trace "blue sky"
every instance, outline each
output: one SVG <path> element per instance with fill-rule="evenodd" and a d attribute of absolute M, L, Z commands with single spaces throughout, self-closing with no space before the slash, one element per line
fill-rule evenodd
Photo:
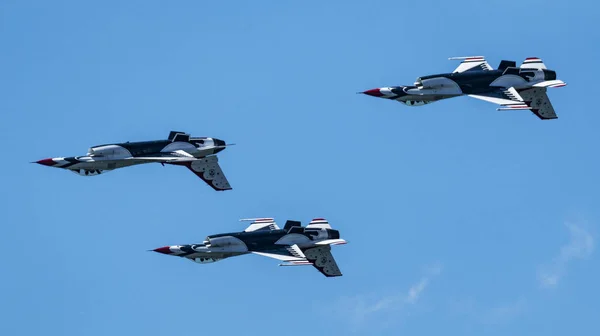
<path fill-rule="evenodd" d="M 596 246 L 600 216 L 598 140 L 600 119 L 594 102 L 600 34 L 597 25 L 598 5 L 592 1 L 418 1 L 414 2 L 316 1 L 301 2 L 107 1 L 6 1 L 0 3 L 2 54 L 0 135 L 5 146 L 1 181 L 3 221 L 0 289 L 0 334 L 88 335 L 127 334 L 160 335 L 178 333 L 276 335 L 402 335 L 596 335 L 600 329 L 600 275 Z M 494 68 L 503 59 L 519 61 L 530 56 L 540 56 L 569 86 L 548 92 L 560 119 L 543 122 L 528 111 L 497 112 L 493 104 L 462 97 L 415 108 L 354 93 L 375 87 L 413 83 L 417 76 L 454 70 L 458 64 L 447 57 L 485 55 Z M 163 245 L 201 242 L 206 235 L 245 229 L 239 218 L 273 217 L 280 222 L 325 217 L 351 243 L 333 249 L 344 277 L 327 279 L 311 268 L 282 268 L 269 258 L 248 255 L 204 266 L 146 251 Z M 165 138 L 172 129 L 238 143 L 220 154 L 220 162 L 234 190 L 216 193 L 183 168 L 144 165 L 89 178 L 28 163 L 47 157 L 82 155 L 91 145 Z"/>

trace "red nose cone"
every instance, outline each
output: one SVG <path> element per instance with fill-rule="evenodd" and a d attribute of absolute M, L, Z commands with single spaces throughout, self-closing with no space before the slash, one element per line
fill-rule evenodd
<path fill-rule="evenodd" d="M 54 166 L 56 163 L 53 159 L 49 158 L 47 159 L 45 159 L 37 161 L 36 163 L 47 166 Z"/>
<path fill-rule="evenodd" d="M 166 247 L 161 247 L 153 250 L 156 252 L 164 254 L 170 254 L 172 253 L 169 246 L 164 246 Z"/>
<path fill-rule="evenodd" d="M 379 87 L 374 89 L 368 90 L 362 93 L 370 96 L 378 97 L 382 97 L 383 95 L 380 91 Z"/>

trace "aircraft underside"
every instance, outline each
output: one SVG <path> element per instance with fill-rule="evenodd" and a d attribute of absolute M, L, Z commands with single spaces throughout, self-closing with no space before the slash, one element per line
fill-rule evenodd
<path fill-rule="evenodd" d="M 420 106 L 432 103 L 436 101 L 462 96 L 463 94 L 442 95 L 437 94 L 433 95 L 408 95 L 396 98 L 394 99 L 408 106 Z"/>
<path fill-rule="evenodd" d="M 140 162 L 112 161 L 108 161 L 81 162 L 65 168 L 79 175 L 86 176 L 93 176 L 97 175 L 113 170 L 141 164 L 143 164 Z"/>

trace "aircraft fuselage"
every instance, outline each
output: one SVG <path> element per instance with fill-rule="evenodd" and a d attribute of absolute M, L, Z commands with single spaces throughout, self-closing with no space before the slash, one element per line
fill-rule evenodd
<path fill-rule="evenodd" d="M 193 261 L 200 263 L 209 263 L 224 259 L 229 257 L 242 255 L 254 252 L 266 252 L 282 247 L 297 244 L 301 248 L 309 248 L 315 246 L 317 242 L 329 239 L 340 239 L 339 231 L 331 229 L 317 228 L 293 227 L 290 231 L 282 230 L 267 230 L 244 232 L 238 232 L 217 234 L 206 237 L 203 243 L 199 244 L 177 245 L 160 248 L 155 251 L 165 254 L 188 258 Z"/>
<path fill-rule="evenodd" d="M 200 138 L 190 138 L 185 141 L 157 140 L 152 141 L 132 142 L 99 145 L 89 148 L 87 154 L 83 156 L 48 158 L 36 162 L 44 165 L 59 168 L 67 169 L 80 175 L 89 176 L 99 175 L 103 172 L 140 164 L 149 163 L 149 161 L 135 160 L 133 158 L 160 157 L 169 153 L 178 152 L 182 152 L 194 158 L 201 158 L 215 154 L 225 149 L 225 142 L 221 139 L 202 137 Z"/>
<path fill-rule="evenodd" d="M 409 106 L 418 106 L 440 100 L 464 95 L 488 93 L 503 87 L 513 87 L 518 90 L 532 87 L 536 83 L 556 79 L 555 71 L 544 69 L 536 69 L 509 67 L 503 70 L 480 71 L 476 70 L 457 73 L 444 73 L 418 77 L 413 86 L 404 86 L 386 87 L 365 91 L 364 93 L 372 96 L 400 101 Z"/>

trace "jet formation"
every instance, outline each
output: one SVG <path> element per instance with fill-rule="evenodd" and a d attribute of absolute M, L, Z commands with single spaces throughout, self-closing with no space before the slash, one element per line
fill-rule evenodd
<path fill-rule="evenodd" d="M 412 86 L 394 86 L 371 89 L 360 93 L 375 97 L 398 101 L 408 106 L 420 106 L 441 100 L 466 95 L 470 97 L 501 105 L 497 110 L 530 110 L 541 119 L 556 119 L 557 115 L 546 93 L 547 88 L 564 87 L 566 83 L 558 79 L 555 71 L 547 69 L 542 60 L 536 57 L 527 58 L 518 68 L 515 61 L 502 60 L 495 71 L 482 56 L 471 56 L 467 57 L 453 57 L 449 60 L 461 60 L 461 64 L 451 73 L 445 73 L 418 77 Z"/>
<path fill-rule="evenodd" d="M 216 155 L 228 146 L 224 141 L 216 138 L 202 137 L 192 137 L 186 133 L 178 131 L 171 131 L 167 140 L 159 140 L 98 145 L 90 148 L 85 156 L 48 158 L 35 162 L 46 166 L 65 169 L 82 176 L 94 176 L 113 170 L 141 164 L 156 163 L 185 166 L 215 190 L 220 191 L 232 189 L 221 169 Z"/>
<path fill-rule="evenodd" d="M 334 230 L 326 219 L 320 218 L 313 219 L 306 227 L 302 227 L 299 221 L 287 220 L 283 230 L 279 228 L 273 218 L 241 219 L 252 222 L 244 231 L 240 232 L 218 234 L 207 236 L 203 242 L 198 244 L 165 246 L 152 250 L 159 253 L 186 258 L 200 264 L 211 263 L 231 257 L 249 254 L 254 254 L 277 259 L 283 262 L 280 266 L 296 266 L 309 265 L 313 266 L 326 277 L 334 277 L 342 275 L 331 252 L 331 245 L 347 244 L 345 240 L 340 238 L 339 230 Z"/>
<path fill-rule="evenodd" d="M 547 68 L 541 59 L 535 57 L 527 58 L 518 68 L 515 61 L 502 60 L 497 69 L 493 69 L 482 56 L 449 58 L 462 61 L 453 72 L 419 77 L 413 85 L 382 87 L 360 92 L 370 96 L 398 101 L 409 106 L 419 106 L 442 100 L 464 95 L 500 105 L 499 110 L 530 110 L 541 119 L 556 119 L 557 115 L 546 93 L 547 88 L 563 87 L 567 84 L 557 79 L 556 72 Z M 244 231 L 218 234 L 207 236 L 203 243 L 165 246 L 152 250 L 162 254 L 180 257 L 202 264 L 211 263 L 232 257 L 251 254 L 273 258 L 282 262 L 279 266 L 312 266 L 327 277 L 336 277 L 342 274 L 331 252 L 331 246 L 347 243 L 325 218 L 315 218 L 304 228 L 299 221 L 288 220 L 282 230 L 272 218 L 243 219 L 252 222 Z M 207 137 L 191 137 L 188 133 L 172 130 L 166 140 L 158 140 L 109 144 L 94 146 L 83 156 L 47 158 L 35 162 L 42 165 L 68 170 L 82 176 L 93 176 L 117 169 L 148 163 L 178 165 L 186 167 L 217 191 L 232 189 L 219 164 L 217 154 L 230 145 L 219 139 Z"/>

